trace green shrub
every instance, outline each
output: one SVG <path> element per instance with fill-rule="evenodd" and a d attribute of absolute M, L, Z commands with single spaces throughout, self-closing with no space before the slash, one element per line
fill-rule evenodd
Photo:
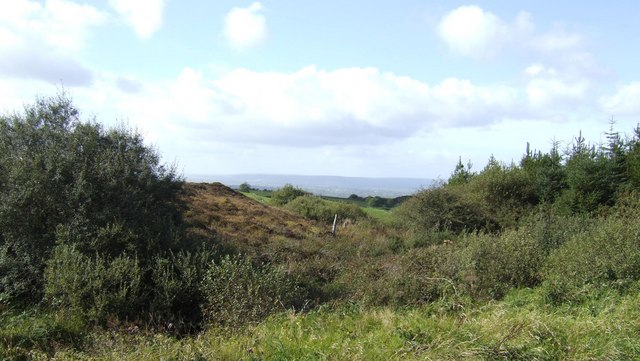
<path fill-rule="evenodd" d="M 252 188 L 251 187 L 247 182 L 243 182 L 239 187 L 238 190 L 243 193 L 246 193 L 251 192 Z"/>
<path fill-rule="evenodd" d="M 98 255 L 94 257 L 85 256 L 72 246 L 62 245 L 56 247 L 45 271 L 45 296 L 54 307 L 69 307 L 85 316 L 90 322 L 103 323 L 112 315 L 121 319 L 134 319 L 138 317 L 143 298 L 142 290 L 143 272 L 137 259 L 124 255 L 111 259 Z"/>
<path fill-rule="evenodd" d="M 203 281 L 203 289 L 205 300 L 203 311 L 210 324 L 233 327 L 259 321 L 271 314 L 288 309 L 302 306 L 306 297 L 303 291 L 296 284 L 292 277 L 267 265 L 253 265 L 250 260 L 239 256 L 231 257 L 227 256 L 218 262 L 211 263 Z"/>
<path fill-rule="evenodd" d="M 431 303 L 435 301 L 444 300 L 452 305 L 460 301 L 465 294 L 465 275 L 469 274 L 470 263 L 465 247 L 451 244 L 411 249 L 402 254 L 392 254 L 371 259 L 361 259 L 351 263 L 334 283 L 342 286 L 345 297 L 350 300 L 378 306 L 406 306 Z"/>
<path fill-rule="evenodd" d="M 534 287 L 541 282 L 541 269 L 545 258 L 548 253 L 543 242 L 527 227 L 522 227 L 516 230 L 508 230 L 497 236 L 481 234 L 473 236 L 470 242 L 471 256 L 476 278 L 475 291 L 478 295 L 499 298 L 503 297 L 512 287 Z"/>
<path fill-rule="evenodd" d="M 606 219 L 599 220 L 593 227 L 586 232 L 577 234 L 564 244 L 554 253 L 549 258 L 545 267 L 545 287 L 551 300 L 555 302 L 574 301 L 579 301 L 581 292 L 591 287 L 610 286 L 623 289 L 627 286 L 640 279 L 640 222 L 637 217 L 632 218 L 617 216 L 611 216 Z"/>
<path fill-rule="evenodd" d="M 286 204 L 299 197 L 310 194 L 309 193 L 301 189 L 290 184 L 286 184 L 286 185 L 272 192 L 271 196 L 271 200 L 273 204 L 281 206 Z"/>
<path fill-rule="evenodd" d="M 459 187 L 470 198 L 482 203 L 494 220 L 499 224 L 500 228 L 515 227 L 520 219 L 528 214 L 531 208 L 539 202 L 536 190 L 535 178 L 527 173 L 522 168 L 515 165 L 507 166 L 491 158 L 482 172 L 472 178 L 467 185 Z"/>
<path fill-rule="evenodd" d="M 415 238 L 421 238 L 434 232 L 447 232 L 460 233 L 466 231 L 475 231 L 479 230 L 492 231 L 497 229 L 497 223 L 482 203 L 469 196 L 462 187 L 449 187 L 441 186 L 419 192 L 396 208 L 394 214 L 399 221 L 406 224 L 413 232 Z"/>
<path fill-rule="evenodd" d="M 38 302 L 43 292 L 45 263 L 50 257 L 55 246 L 57 233 L 64 233 L 63 243 L 77 245 L 77 250 L 88 255 L 96 252 L 114 258 L 125 252 L 136 253 L 143 264 L 151 261 L 155 253 L 181 247 L 181 206 L 178 195 L 183 183 L 173 168 L 161 165 L 159 153 L 145 145 L 141 135 L 124 128 L 106 129 L 97 122 L 81 122 L 79 112 L 65 94 L 56 97 L 38 99 L 34 105 L 26 106 L 24 112 L 8 115 L 0 115 L 0 272 L 0 293 L 6 302 Z"/>
<path fill-rule="evenodd" d="M 200 305 L 204 304 L 204 295 L 202 291 L 202 281 L 208 266 L 213 256 L 212 252 L 206 249 L 202 249 L 193 253 L 182 251 L 176 254 L 171 253 L 166 257 L 157 256 L 151 270 L 152 284 L 149 312 L 157 326 L 177 332 L 199 330 L 203 318 Z"/>
<path fill-rule="evenodd" d="M 286 206 L 286 208 L 305 217 L 323 222 L 332 222 L 336 213 L 339 219 L 349 219 L 356 220 L 364 218 L 366 216 L 363 210 L 355 204 L 330 201 L 325 200 L 319 197 L 310 195 L 306 195 L 297 198 L 289 202 Z"/>

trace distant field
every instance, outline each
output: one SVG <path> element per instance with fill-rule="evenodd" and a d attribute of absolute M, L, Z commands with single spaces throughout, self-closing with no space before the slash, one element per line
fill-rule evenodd
<path fill-rule="evenodd" d="M 363 207 L 364 212 L 371 217 L 382 221 L 389 221 L 391 218 L 391 211 L 389 210 L 379 208 L 367 207 Z"/>
<path fill-rule="evenodd" d="M 369 216 L 375 219 L 386 222 L 390 220 L 391 216 L 391 210 L 381 207 L 374 207 L 368 206 L 366 200 L 363 198 L 356 198 L 358 199 L 324 196 L 320 198 L 330 201 L 354 204 L 362 208 L 363 211 Z M 266 190 L 257 190 L 253 189 L 249 192 L 240 192 L 244 195 L 263 204 L 270 204 L 272 191 Z"/>

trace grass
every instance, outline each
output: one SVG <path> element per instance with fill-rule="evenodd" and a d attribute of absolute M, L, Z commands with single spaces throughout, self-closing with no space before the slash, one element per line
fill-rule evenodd
<path fill-rule="evenodd" d="M 362 207 L 363 211 L 370 217 L 383 222 L 387 222 L 391 221 L 391 219 L 392 215 L 390 210 L 382 209 L 383 208 L 366 207 Z"/>
<path fill-rule="evenodd" d="M 503 300 L 471 305 L 466 309 L 451 312 L 447 302 L 438 302 L 419 307 L 395 309 L 388 307 L 368 308 L 349 303 L 336 306 L 323 306 L 308 313 L 283 313 L 273 316 L 259 324 L 235 330 L 213 328 L 196 336 L 176 339 L 163 334 L 148 334 L 143 331 L 130 332 L 94 331 L 88 338 L 91 342 L 82 350 L 64 346 L 54 355 L 58 359 L 125 360 L 129 359 L 144 360 L 169 359 L 176 360 L 477 360 L 611 360 L 637 359 L 640 355 L 640 294 L 621 295 L 615 292 L 593 294 L 590 302 L 580 306 L 550 306 L 545 301 L 544 292 L 540 289 L 522 289 L 513 291 Z M 3 336 L 11 326 L 4 323 L 0 328 Z M 43 351 L 40 355 L 54 356 Z"/>
<path fill-rule="evenodd" d="M 240 192 L 240 193 L 249 198 L 259 202 L 263 204 L 270 205 L 271 203 L 271 191 L 265 191 L 253 190 L 249 192 Z"/>
<path fill-rule="evenodd" d="M 84 345 L 88 329 L 82 320 L 75 316 L 66 312 L 50 312 L 36 308 L 19 312 L 11 310 L 0 311 L 0 359 L 25 359 L 38 358 L 47 359 L 58 350 L 80 348 Z"/>

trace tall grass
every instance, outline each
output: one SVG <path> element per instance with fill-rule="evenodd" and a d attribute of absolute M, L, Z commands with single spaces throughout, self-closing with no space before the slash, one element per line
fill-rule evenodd
<path fill-rule="evenodd" d="M 445 304 L 438 302 L 414 308 L 365 307 L 351 303 L 335 306 L 324 306 L 305 314 L 289 312 L 277 314 L 256 325 L 246 327 L 231 333 L 226 329 L 213 328 L 197 336 L 179 339 L 160 334 L 96 331 L 91 335 L 89 345 L 83 349 L 64 348 L 54 355 L 59 359 L 126 360 L 155 360 L 160 359 L 183 360 L 471 360 L 636 360 L 640 355 L 640 294 L 591 293 L 589 307 L 550 306 L 546 304 L 543 290 L 522 289 L 510 292 L 502 301 L 483 304 L 462 310 L 450 311 Z"/>

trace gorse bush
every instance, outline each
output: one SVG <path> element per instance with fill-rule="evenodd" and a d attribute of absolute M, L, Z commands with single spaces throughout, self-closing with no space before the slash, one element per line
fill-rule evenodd
<path fill-rule="evenodd" d="M 278 270 L 267 265 L 254 265 L 249 259 L 239 256 L 232 257 L 227 256 L 218 261 L 211 264 L 205 275 L 202 286 L 205 300 L 203 307 L 203 312 L 207 319 L 214 325 L 233 327 L 259 321 L 273 313 L 289 309 L 303 306 L 306 298 L 305 292 L 298 286 L 292 277 Z"/>
<path fill-rule="evenodd" d="M 173 168 L 162 165 L 157 151 L 145 146 L 141 135 L 123 128 L 105 130 L 99 123 L 81 121 L 79 112 L 65 94 L 51 98 L 40 98 L 21 113 L 0 116 L 0 275 L 0 298 L 6 302 L 37 302 L 42 295 L 44 282 L 43 272 L 47 260 L 52 254 L 57 238 L 62 244 L 75 246 L 75 251 L 88 255 L 99 254 L 112 260 L 125 253 L 136 255 L 141 265 L 147 265 L 157 253 L 181 247 L 181 207 L 178 195 L 183 183 Z"/>
<path fill-rule="evenodd" d="M 574 301 L 579 301 L 581 292 L 584 287 L 608 287 L 623 288 L 640 280 L 640 222 L 638 217 L 629 218 L 614 215 L 598 221 L 596 225 L 587 231 L 577 234 L 568 241 L 547 259 L 545 270 L 545 285 L 551 300 L 555 302 Z"/>
<path fill-rule="evenodd" d="M 309 193 L 301 189 L 290 184 L 287 184 L 271 193 L 271 200 L 273 204 L 278 205 L 284 205 L 299 197 L 310 194 Z"/>
<path fill-rule="evenodd" d="M 476 231 L 480 230 L 491 231 L 497 229 L 497 222 L 482 203 L 464 193 L 461 188 L 440 186 L 419 192 L 396 208 L 395 214 L 400 222 L 406 224 L 414 233 L 414 237 L 419 238 L 437 232 L 448 232 L 459 233 L 465 231 Z"/>
<path fill-rule="evenodd" d="M 298 197 L 286 204 L 286 208 L 305 217 L 323 222 L 332 222 L 336 214 L 339 219 L 345 219 L 358 220 L 366 217 L 366 216 L 363 210 L 355 204 L 330 201 L 325 200 L 319 197 L 310 195 L 307 195 Z"/>
<path fill-rule="evenodd" d="M 483 296 L 488 296 L 492 298 L 502 298 L 511 288 L 522 287 L 535 287 L 541 282 L 541 268 L 548 252 L 542 239 L 538 237 L 527 227 L 522 227 L 516 230 L 508 230 L 497 236 L 482 234 L 472 236 L 470 240 L 471 258 L 475 273 L 474 293 Z"/>
<path fill-rule="evenodd" d="M 136 319 L 140 312 L 143 301 L 143 272 L 138 261 L 133 257 L 121 255 L 113 259 L 109 259 L 101 256 L 93 257 L 85 256 L 72 246 L 62 245 L 56 247 L 45 273 L 46 284 L 45 295 L 49 302 L 57 307 L 69 307 L 73 310 L 82 314 L 88 321 L 96 323 L 104 323 L 108 317 L 112 316 L 124 319 Z"/>
<path fill-rule="evenodd" d="M 195 252 L 183 251 L 176 253 L 169 253 L 167 257 L 157 256 L 151 270 L 151 287 L 148 291 L 150 295 L 150 301 L 149 310 L 152 315 L 157 326 L 164 327 L 172 326 L 173 330 L 180 332 L 198 330 L 202 325 L 203 318 L 201 307 L 205 299 L 202 287 L 202 281 L 209 265 L 214 255 L 210 250 L 204 248 Z"/>
<path fill-rule="evenodd" d="M 164 257 L 157 255 L 155 261 L 149 267 L 143 268 L 135 256 L 124 254 L 114 258 L 99 255 L 87 256 L 77 250 L 75 246 L 60 245 L 56 247 L 45 271 L 45 298 L 52 306 L 69 308 L 90 322 L 96 324 L 103 324 L 109 319 L 140 321 L 144 313 L 149 312 L 151 318 L 143 320 L 153 322 L 148 326 L 166 329 L 169 324 L 172 331 L 187 332 L 201 328 L 202 318 L 200 306 L 204 300 L 201 281 L 213 254 L 204 249 L 194 253 L 183 251 L 176 254 L 170 253 Z"/>

